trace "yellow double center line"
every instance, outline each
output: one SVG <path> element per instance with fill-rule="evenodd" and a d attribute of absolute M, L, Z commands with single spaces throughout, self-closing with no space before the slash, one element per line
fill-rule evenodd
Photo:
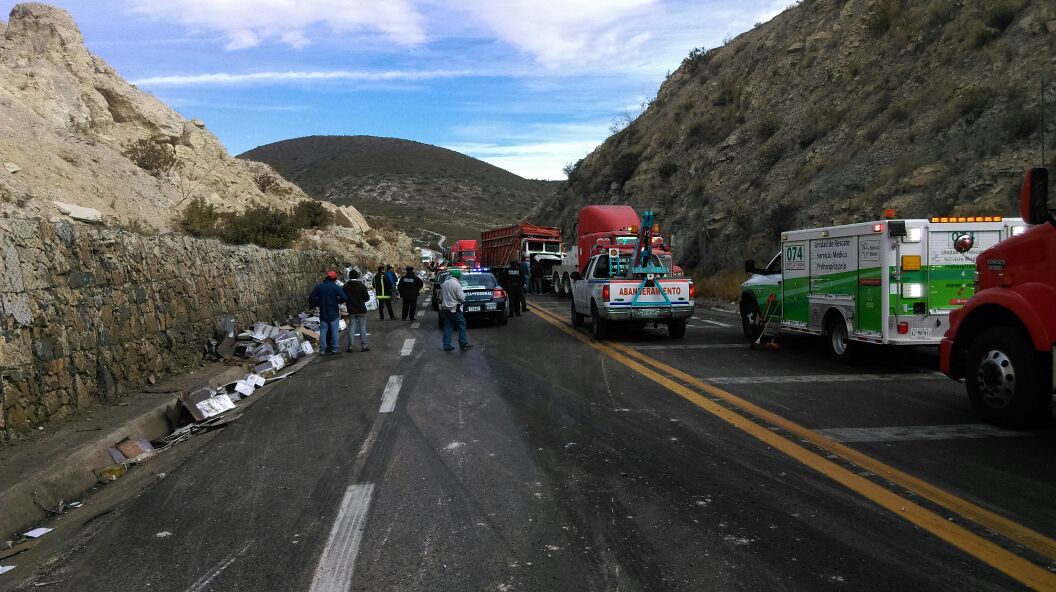
<path fill-rule="evenodd" d="M 982 537 L 930 510 L 788 439 L 749 417 L 753 416 L 862 468 L 1047 558 L 1056 561 L 1056 541 L 1044 535 L 952 494 L 732 394 L 621 344 L 597 342 L 552 313 L 535 306 L 532 310 L 543 320 L 724 421 L 930 533 L 1031 588 L 1042 590 L 1056 590 L 1056 574 Z M 703 396 L 702 392 L 725 401 L 732 409 Z"/>

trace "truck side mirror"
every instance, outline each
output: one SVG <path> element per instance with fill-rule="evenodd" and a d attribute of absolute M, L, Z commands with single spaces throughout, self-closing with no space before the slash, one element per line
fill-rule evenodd
<path fill-rule="evenodd" d="M 580 274 L 578 271 L 573 271 L 570 275 L 571 280 L 576 281 L 580 280 L 582 276 Z"/>
<path fill-rule="evenodd" d="M 757 274 L 758 272 L 756 266 L 755 261 L 751 259 L 745 261 L 745 265 L 744 269 L 747 274 Z"/>
<path fill-rule="evenodd" d="M 964 234 L 957 237 L 954 241 L 954 250 L 959 253 L 963 254 L 971 250 L 974 245 L 974 237 L 970 234 Z"/>
<path fill-rule="evenodd" d="M 1032 225 L 1041 224 L 1049 220 L 1048 201 L 1048 172 L 1046 168 L 1032 168 L 1027 173 L 1020 194 L 1020 209 L 1021 215 L 1026 222 Z"/>

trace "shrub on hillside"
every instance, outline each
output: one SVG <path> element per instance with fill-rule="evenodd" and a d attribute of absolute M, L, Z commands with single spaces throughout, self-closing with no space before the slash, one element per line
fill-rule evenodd
<path fill-rule="evenodd" d="M 267 194 L 268 189 L 278 184 L 279 180 L 277 176 L 269 172 L 265 171 L 257 174 L 253 177 L 254 182 L 260 191 Z"/>
<path fill-rule="evenodd" d="M 617 157 L 613 163 L 611 168 L 613 181 L 622 185 L 632 178 L 639 164 L 639 155 L 634 152 L 624 152 Z"/>
<path fill-rule="evenodd" d="M 765 168 L 770 168 L 779 162 L 784 156 L 788 147 L 782 142 L 772 140 L 763 145 L 763 146 L 756 155 L 761 165 Z"/>
<path fill-rule="evenodd" d="M 1004 31 L 1015 22 L 1016 18 L 1023 7 L 1023 2 L 1020 0 L 1004 0 L 993 3 L 987 10 L 984 17 L 986 25 L 1000 32 Z"/>
<path fill-rule="evenodd" d="M 324 207 L 320 202 L 313 200 L 307 200 L 297 204 L 292 213 L 292 222 L 295 227 L 300 228 L 322 228 L 332 225 L 334 221 L 334 215 Z"/>
<path fill-rule="evenodd" d="M 658 170 L 661 179 L 666 180 L 676 173 L 679 168 L 677 164 L 672 162 L 665 162 Z"/>
<path fill-rule="evenodd" d="M 132 162 L 152 175 L 157 176 L 169 172 L 176 167 L 178 160 L 170 145 L 160 143 L 147 139 L 140 139 L 125 149 L 124 155 Z"/>
<path fill-rule="evenodd" d="M 195 197 L 184 210 L 180 223 L 181 228 L 189 234 L 196 236 L 217 236 L 217 226 L 220 218 L 214 206 L 205 202 L 203 198 Z"/>

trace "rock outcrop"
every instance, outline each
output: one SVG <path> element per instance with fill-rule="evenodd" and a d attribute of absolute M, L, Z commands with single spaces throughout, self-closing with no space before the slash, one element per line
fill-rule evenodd
<path fill-rule="evenodd" d="M 740 268 L 745 258 L 769 259 L 781 230 L 874 219 L 888 206 L 907 217 L 959 214 L 1013 214 L 1024 168 L 1041 164 L 1041 117 L 1040 82 L 1044 79 L 1047 104 L 1056 105 L 1056 84 L 1049 76 L 1056 53 L 1055 4 L 1036 0 L 957 1 L 805 0 L 716 49 L 694 50 L 661 86 L 654 101 L 632 124 L 612 136 L 578 164 L 556 196 L 539 204 L 531 216 L 540 222 L 560 224 L 570 231 L 577 209 L 587 203 L 626 203 L 659 211 L 661 226 L 674 233 L 677 255 L 683 266 L 708 275 Z M 1047 156 L 1052 154 L 1056 128 L 1049 117 Z"/>
<path fill-rule="evenodd" d="M 0 215 L 20 218 L 63 214 L 54 201 L 98 210 L 106 223 L 148 232 L 176 231 L 182 209 L 195 198 L 201 198 L 221 212 L 234 212 L 261 205 L 287 210 L 310 197 L 264 164 L 233 158 L 201 120 L 188 120 L 153 96 L 129 84 L 111 66 L 87 50 L 81 34 L 68 12 L 39 3 L 16 4 L 5 27 L 0 22 L 0 151 Z M 334 212 L 338 224 L 329 241 L 347 255 L 398 261 L 407 260 L 412 254 L 409 240 L 397 234 L 375 246 L 364 242 L 369 223 L 352 207 L 339 208 L 324 201 L 324 206 Z M 146 170 L 125 155 L 131 146 L 144 140 L 172 160 L 155 170 Z"/>

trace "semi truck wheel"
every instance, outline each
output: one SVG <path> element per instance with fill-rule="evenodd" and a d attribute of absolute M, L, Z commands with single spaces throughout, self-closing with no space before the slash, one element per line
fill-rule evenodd
<path fill-rule="evenodd" d="M 596 306 L 592 305 L 591 315 L 592 319 L 592 334 L 595 339 L 600 341 L 606 339 L 608 332 L 608 324 L 606 320 L 601 317 Z"/>
<path fill-rule="evenodd" d="M 851 341 L 849 337 L 849 332 L 844 318 L 838 313 L 830 314 L 830 318 L 826 324 L 825 338 L 829 354 L 833 359 L 843 362 L 849 362 L 853 360 L 857 349 L 857 344 Z"/>
<path fill-rule="evenodd" d="M 763 322 L 761 313 L 756 299 L 752 296 L 745 295 L 741 300 L 740 307 L 740 314 L 742 322 L 742 329 L 746 339 L 750 342 L 754 342 L 758 338 L 762 328 Z"/>
<path fill-rule="evenodd" d="M 965 383 L 969 398 L 977 413 L 986 421 L 1009 428 L 1021 428 L 1042 423 L 1051 416 L 1051 395 L 1045 387 L 1036 354 L 1029 339 L 1020 329 L 1013 327 L 993 327 L 980 332 L 973 341 L 967 355 Z"/>
<path fill-rule="evenodd" d="M 671 338 L 680 339 L 684 337 L 686 331 L 687 321 L 685 320 L 677 320 L 668 322 L 668 333 Z"/>
<path fill-rule="evenodd" d="M 577 312 L 574 297 L 571 301 L 571 322 L 573 327 L 579 327 L 584 324 L 585 316 Z"/>
<path fill-rule="evenodd" d="M 571 297 L 572 295 L 571 281 L 567 274 L 562 277 L 562 295 L 565 296 Z"/>
<path fill-rule="evenodd" d="M 560 280 L 560 276 L 555 272 L 552 276 L 551 281 L 552 287 L 555 294 L 562 297 L 564 293 L 562 289 L 562 285 Z"/>

